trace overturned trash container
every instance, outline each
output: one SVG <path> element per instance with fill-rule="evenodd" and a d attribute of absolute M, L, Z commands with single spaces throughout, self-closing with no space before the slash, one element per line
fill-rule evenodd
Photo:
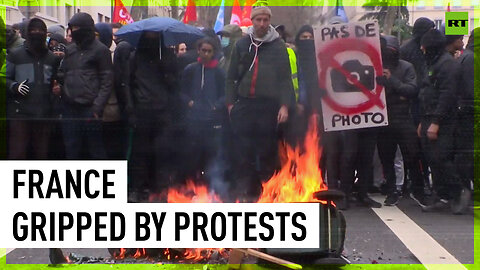
<path fill-rule="evenodd" d="M 284 259 L 293 261 L 297 263 L 318 264 L 335 264 L 344 265 L 349 262 L 342 256 L 344 245 L 346 229 L 346 222 L 343 213 L 331 202 L 337 201 L 345 196 L 343 192 L 335 190 L 326 190 L 315 193 L 315 197 L 323 203 L 319 202 L 320 220 L 319 225 L 320 223 L 319 231 L 320 230 L 319 248 L 266 248 L 265 252 L 270 255 Z"/>

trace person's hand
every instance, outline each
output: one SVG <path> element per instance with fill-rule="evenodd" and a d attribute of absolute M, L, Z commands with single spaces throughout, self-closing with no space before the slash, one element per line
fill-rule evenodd
<path fill-rule="evenodd" d="M 432 140 L 436 140 L 438 137 L 439 125 L 437 124 L 432 123 L 429 127 L 427 131 L 427 135 L 428 139 Z"/>
<path fill-rule="evenodd" d="M 61 88 L 57 81 L 55 79 L 53 82 L 52 93 L 57 96 L 60 96 L 61 94 Z"/>
<path fill-rule="evenodd" d="M 229 104 L 231 105 L 228 105 L 228 110 L 229 116 L 234 105 L 233 104 Z"/>
<path fill-rule="evenodd" d="M 194 102 L 192 99 L 191 101 L 189 101 L 188 105 L 191 109 L 193 107 L 194 103 Z"/>
<path fill-rule="evenodd" d="M 460 58 L 460 57 L 462 53 L 460 50 L 457 50 L 454 55 L 454 59 L 456 59 Z"/>
<path fill-rule="evenodd" d="M 99 119 L 99 115 L 98 114 L 94 112 L 93 115 L 95 119 Z"/>
<path fill-rule="evenodd" d="M 422 129 L 421 123 L 420 123 L 417 128 L 417 135 L 420 139 L 421 137 L 421 127 Z"/>
<path fill-rule="evenodd" d="M 19 84 L 19 85 L 17 89 L 18 93 L 22 95 L 22 96 L 26 96 L 29 92 L 29 86 L 26 85 L 26 84 L 28 81 L 28 79 L 25 80 Z"/>
<path fill-rule="evenodd" d="M 278 113 L 278 117 L 277 118 L 278 124 L 286 122 L 288 119 L 288 109 L 286 105 L 282 105 Z"/>
<path fill-rule="evenodd" d="M 390 79 L 391 75 L 391 71 L 388 69 L 383 69 L 383 75 L 387 78 L 385 79 Z"/>

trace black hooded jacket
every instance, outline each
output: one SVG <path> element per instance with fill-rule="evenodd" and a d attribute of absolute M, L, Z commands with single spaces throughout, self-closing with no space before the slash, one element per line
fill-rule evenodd
<path fill-rule="evenodd" d="M 423 36 L 421 42 L 422 46 L 426 48 L 425 58 L 427 65 L 427 75 L 422 85 L 420 96 L 423 112 L 428 121 L 439 125 L 445 119 L 451 119 L 455 114 L 455 109 L 457 102 L 457 91 L 460 67 L 457 61 L 452 57 L 450 53 L 445 50 L 445 37 L 437 30 L 431 30 Z"/>
<path fill-rule="evenodd" d="M 146 47 L 142 47 L 143 36 L 140 40 L 137 50 L 133 52 L 130 57 L 129 74 L 129 81 L 126 86 L 127 108 L 128 113 L 132 113 L 138 109 L 142 110 L 165 111 L 172 108 L 172 97 L 178 86 L 176 63 L 176 57 L 173 51 L 161 44 L 161 49 L 157 47 L 150 48 Z M 160 57 L 160 49 L 161 51 L 161 60 Z"/>
<path fill-rule="evenodd" d="M 110 50 L 103 44 L 95 38 L 93 21 L 89 15 L 84 13 L 76 13 L 71 20 L 68 26 L 78 26 L 82 29 L 88 29 L 85 32 L 85 38 L 79 43 L 75 42 L 68 46 L 62 66 L 62 70 L 64 75 L 63 86 L 63 93 L 68 103 L 92 108 L 92 112 L 100 116 L 109 97 L 112 90 L 113 82 L 113 68 Z"/>
<path fill-rule="evenodd" d="M 447 52 L 445 51 L 437 58 L 435 62 L 428 66 L 428 71 L 427 76 L 423 82 L 419 97 L 421 101 L 424 114 L 432 123 L 441 124 L 442 120 L 447 118 L 451 119 L 455 114 L 455 109 L 457 102 L 456 94 L 459 77 L 458 71 L 460 70 L 458 62 Z"/>
<path fill-rule="evenodd" d="M 459 74 L 460 78 L 459 82 L 458 91 L 459 102 L 458 103 L 459 107 L 463 110 L 468 110 L 473 113 L 474 91 L 475 78 L 474 73 L 475 68 L 474 65 L 474 31 L 472 31 L 469 41 L 466 48 L 463 53 L 458 60 L 461 70 Z"/>
<path fill-rule="evenodd" d="M 52 84 L 54 79 L 56 79 L 56 75 L 59 63 L 59 59 L 50 51 L 46 47 L 39 52 L 33 53 L 28 41 L 28 36 L 27 41 L 22 46 L 12 50 L 6 57 L 6 70 L 7 106 L 7 117 L 12 118 L 20 118 L 41 119 L 50 117 L 52 101 Z M 30 89 L 28 94 L 24 96 L 17 92 L 19 84 L 28 79 L 27 85 Z M 39 23 L 40 19 L 33 18 L 29 23 Z M 45 27 L 45 35 L 46 33 L 46 25 Z"/>
<path fill-rule="evenodd" d="M 415 21 L 413 29 L 413 35 L 412 39 L 402 46 L 400 50 L 400 58 L 410 63 L 414 66 L 417 77 L 417 85 L 420 86 L 422 82 L 426 75 L 426 65 L 423 54 L 420 48 L 420 41 L 423 35 L 429 30 L 435 26 L 431 20 L 427 18 L 420 18 Z"/>
<path fill-rule="evenodd" d="M 117 98 L 122 111 L 124 111 L 128 99 L 126 94 L 127 89 L 126 87 L 128 83 L 129 79 L 129 62 L 131 53 L 134 48 L 126 41 L 120 39 L 115 49 L 114 54 L 113 60 L 114 70 L 114 88 L 117 94 Z"/>
<path fill-rule="evenodd" d="M 399 123 L 412 122 L 409 110 L 410 106 L 410 100 L 413 98 L 417 98 L 419 92 L 417 87 L 415 70 L 412 64 L 406 61 L 398 59 L 389 64 L 393 66 L 389 68 L 392 76 L 388 79 L 384 78 L 383 84 L 385 88 L 389 122 L 392 124 Z M 392 36 L 382 36 L 386 41 L 386 46 L 398 52 L 399 48 L 398 40 Z M 381 54 L 384 54 L 383 50 Z"/>

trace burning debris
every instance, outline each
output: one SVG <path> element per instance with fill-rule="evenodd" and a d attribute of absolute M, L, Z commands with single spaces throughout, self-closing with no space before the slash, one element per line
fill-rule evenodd
<path fill-rule="evenodd" d="M 332 202 L 340 196 L 337 192 L 328 190 L 323 180 L 319 164 L 321 153 L 316 119 L 312 117 L 303 147 L 293 148 L 285 143 L 282 150 L 282 168 L 262 185 L 262 192 L 256 203 L 318 202 L 322 204 L 321 211 L 321 230 L 320 249 L 309 249 L 307 256 L 322 257 L 340 257 L 343 250 L 343 244 L 345 236 L 345 220 Z M 252 256 L 271 263 L 293 265 L 293 269 L 302 268 L 284 259 L 288 257 L 297 258 L 307 251 L 302 249 L 287 249 L 285 255 L 285 249 L 268 249 L 264 250 L 244 249 L 171 249 L 120 248 L 108 250 L 116 263 L 134 262 L 165 263 L 213 263 L 220 264 L 230 262 L 236 258 L 242 260 L 245 255 Z M 222 203 L 221 197 L 205 185 L 196 183 L 189 179 L 184 186 L 171 188 L 164 194 L 152 194 L 149 199 L 150 202 L 165 201 L 165 195 L 167 203 Z M 96 261 L 89 257 L 71 261 L 87 263 Z"/>
<path fill-rule="evenodd" d="M 160 249 L 130 248 L 120 248 L 118 249 L 109 249 L 109 251 L 116 263 L 122 263 L 134 260 L 146 260 L 152 263 L 215 263 L 219 264 L 228 262 L 229 250 L 223 249 L 182 249 L 174 248 Z"/>

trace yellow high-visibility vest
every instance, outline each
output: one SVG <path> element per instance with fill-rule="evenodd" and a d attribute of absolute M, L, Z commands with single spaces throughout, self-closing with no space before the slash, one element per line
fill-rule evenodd
<path fill-rule="evenodd" d="M 296 100 L 298 103 L 299 93 L 299 86 L 298 79 L 297 66 L 296 55 L 293 49 L 289 48 L 287 48 L 287 52 L 288 52 L 291 70 L 292 82 L 295 94 Z"/>

